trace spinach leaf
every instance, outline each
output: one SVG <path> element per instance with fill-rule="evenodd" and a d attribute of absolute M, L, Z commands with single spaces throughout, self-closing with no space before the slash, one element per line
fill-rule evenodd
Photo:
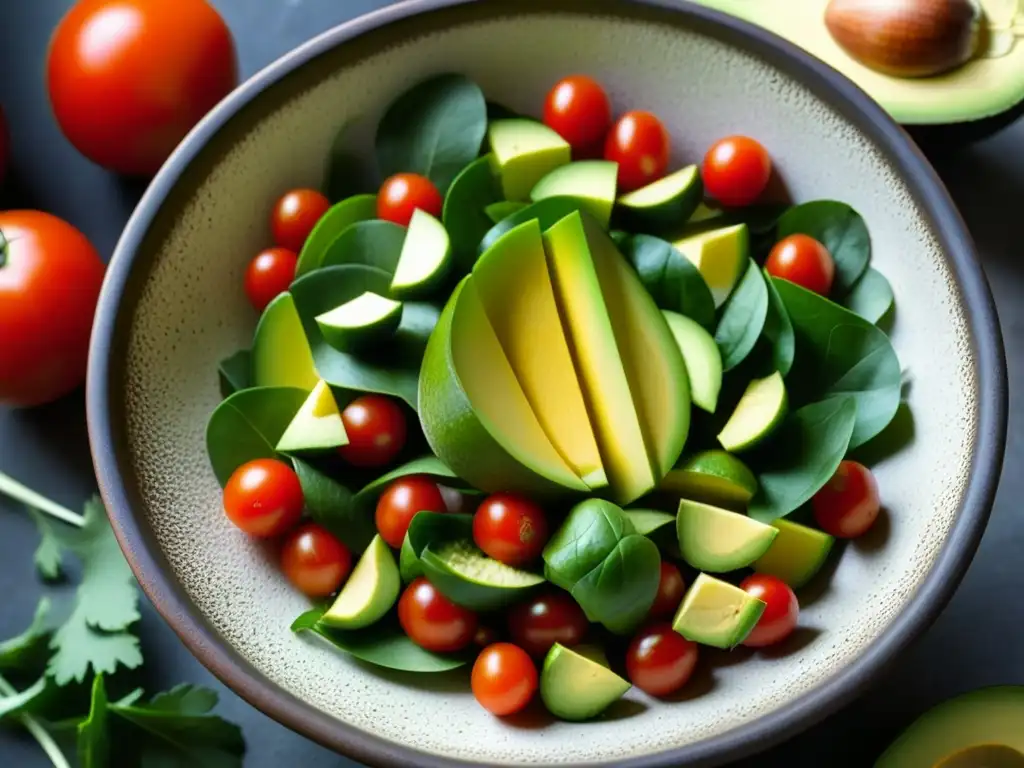
<path fill-rule="evenodd" d="M 473 81 L 460 74 L 442 74 L 418 83 L 400 96 L 390 105 L 378 124 L 375 142 L 377 162 L 382 175 L 387 177 L 399 172 L 414 172 L 428 177 L 443 195 L 460 171 L 478 156 L 487 129 L 487 110 L 483 93 Z"/>
<path fill-rule="evenodd" d="M 485 209 L 501 200 L 500 193 L 490 165 L 490 156 L 486 155 L 472 162 L 455 177 L 444 200 L 442 220 L 449 236 L 455 263 L 463 273 L 470 271 L 477 258 L 477 247 L 493 224 Z"/>
<path fill-rule="evenodd" d="M 426 548 L 432 544 L 444 543 L 460 539 L 472 539 L 472 515 L 430 512 L 425 510 L 415 513 L 408 529 L 400 551 L 400 569 L 402 580 L 408 583 L 424 573 L 419 559 Z"/>
<path fill-rule="evenodd" d="M 749 260 L 746 271 L 725 305 L 715 332 L 715 339 L 722 356 L 723 371 L 730 371 L 744 361 L 753 349 L 764 327 L 768 310 L 769 298 L 764 276 L 753 260 Z"/>
<path fill-rule="evenodd" d="M 883 430 L 893 418 L 899 405 L 901 393 L 901 373 L 899 361 L 887 336 L 871 323 L 821 296 L 787 281 L 773 278 L 773 282 L 790 316 L 797 342 L 796 375 L 790 377 L 791 391 L 804 395 L 798 399 L 807 402 L 849 395 L 856 401 L 856 423 L 850 443 L 850 449 L 860 446 Z"/>
<path fill-rule="evenodd" d="M 303 491 L 306 508 L 312 519 L 332 533 L 356 554 L 363 552 L 376 534 L 374 519 L 363 510 L 357 510 L 352 502 L 353 494 L 345 485 L 317 466 L 293 456 L 292 463 Z"/>
<path fill-rule="evenodd" d="M 392 276 L 397 266 L 406 234 L 406 229 L 390 221 L 378 220 L 366 220 L 352 224 L 333 240 L 322 256 L 321 267 L 338 266 L 352 264 L 365 265 L 379 269 Z"/>
<path fill-rule="evenodd" d="M 485 206 L 484 213 L 493 224 L 497 224 L 507 217 L 521 210 L 530 204 L 517 201 L 511 201 L 501 200 Z"/>
<path fill-rule="evenodd" d="M 574 212 L 585 209 L 585 205 L 577 198 L 561 196 L 555 196 L 543 199 L 518 210 L 488 230 L 478 246 L 478 253 L 482 254 L 505 233 L 531 219 L 537 219 L 542 230 L 549 228 L 566 216 Z"/>
<path fill-rule="evenodd" d="M 634 532 L 630 521 L 616 505 L 601 499 L 589 499 L 574 506 L 561 526 L 550 539 L 543 552 L 546 579 L 568 591 L 582 578 L 601 563 L 623 537 Z"/>
<path fill-rule="evenodd" d="M 748 514 L 759 521 L 768 522 L 787 515 L 804 504 L 832 477 L 848 449 L 856 421 L 857 405 L 853 397 L 841 396 L 802 407 L 790 414 L 764 447 L 759 450 L 753 463 L 758 469 L 758 490 L 750 504 Z"/>
<path fill-rule="evenodd" d="M 600 564 L 576 583 L 570 592 L 592 621 L 600 621 L 612 633 L 623 634 L 631 632 L 646 616 L 656 596 L 660 580 L 660 555 L 657 545 L 647 537 L 632 533 L 622 538 Z"/>
<path fill-rule="evenodd" d="M 878 271 L 869 267 L 841 303 L 846 308 L 870 322 L 877 325 L 887 314 L 894 304 L 894 295 L 888 280 Z"/>
<path fill-rule="evenodd" d="M 296 278 L 320 267 L 329 248 L 340 235 L 352 225 L 362 221 L 373 220 L 376 216 L 376 194 L 362 194 L 345 199 L 331 207 L 317 223 L 306 240 L 300 252 L 296 270 Z"/>
<path fill-rule="evenodd" d="M 623 254 L 633 266 L 643 284 L 659 308 L 682 313 L 710 330 L 715 326 L 715 309 L 713 297 L 707 285 L 697 268 L 670 243 L 657 237 L 640 234 L 627 239 L 619 246 Z"/>
<path fill-rule="evenodd" d="M 785 306 L 769 275 L 765 269 L 764 279 L 768 294 L 768 308 L 764 324 L 763 335 L 771 350 L 772 369 L 778 371 L 785 377 L 791 369 L 794 361 L 795 353 L 795 336 L 792 323 Z"/>
<path fill-rule="evenodd" d="M 275 445 L 309 394 L 299 388 L 279 387 L 258 387 L 239 391 L 222 401 L 210 416 L 206 432 L 206 442 L 209 459 L 215 475 L 223 487 L 234 472 L 241 465 L 258 458 L 279 458 Z"/>
<path fill-rule="evenodd" d="M 242 349 L 222 360 L 219 365 L 218 369 L 221 395 L 226 398 L 238 391 L 252 387 L 251 375 L 252 365 L 251 351 L 247 349 Z"/>
<path fill-rule="evenodd" d="M 846 295 L 868 267 L 871 253 L 870 235 L 863 219 L 853 208 L 844 203 L 831 200 L 818 200 L 795 206 L 786 211 L 778 221 L 777 236 L 780 240 L 790 235 L 799 233 L 809 235 L 823 244 L 831 254 L 835 263 L 835 274 L 832 291 L 833 295 L 842 297 Z"/>

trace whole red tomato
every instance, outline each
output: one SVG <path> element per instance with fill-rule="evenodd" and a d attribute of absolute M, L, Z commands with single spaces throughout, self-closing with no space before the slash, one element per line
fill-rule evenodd
<path fill-rule="evenodd" d="M 91 326 L 104 274 L 104 266 L 97 252 L 83 234 L 66 222 L 47 213 L 23 210 L 0 212 L 0 400 L 17 406 L 28 407 L 50 402 L 72 391 L 84 381 Z"/>
<path fill-rule="evenodd" d="M 66 137 L 79 151 L 97 163 L 125 175 L 153 175 L 189 130 L 238 83 L 234 42 L 222 18 L 206 0 L 79 0 L 58 24 L 50 43 L 47 71 L 49 97 L 55 117 Z"/>

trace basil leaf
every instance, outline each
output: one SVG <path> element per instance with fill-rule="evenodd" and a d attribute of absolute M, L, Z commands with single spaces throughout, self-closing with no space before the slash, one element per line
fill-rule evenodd
<path fill-rule="evenodd" d="M 292 463 L 301 485 L 307 510 L 314 521 L 324 527 L 340 540 L 355 554 L 363 552 L 377 533 L 372 515 L 365 514 L 365 510 L 357 510 L 353 502 L 353 493 L 338 480 L 312 464 L 296 457 L 292 457 Z"/>
<path fill-rule="evenodd" d="M 632 525 L 620 509 L 610 502 L 599 499 L 589 499 L 574 506 L 565 521 L 550 539 L 544 549 L 545 577 L 554 584 L 568 591 L 582 578 L 601 563 L 623 537 L 633 532 Z"/>
<path fill-rule="evenodd" d="M 246 389 L 252 386 L 251 375 L 252 364 L 251 351 L 247 349 L 241 349 L 220 362 L 218 369 L 221 395 L 225 398 L 241 390 Z"/>
<path fill-rule="evenodd" d="M 505 233 L 518 226 L 532 219 L 537 219 L 541 229 L 545 230 L 553 225 L 569 214 L 585 209 L 585 205 L 577 198 L 561 196 L 555 196 L 540 200 L 516 211 L 487 231 L 480 243 L 478 249 L 478 254 L 482 254 Z"/>
<path fill-rule="evenodd" d="M 623 254 L 633 266 L 643 284 L 659 308 L 678 312 L 689 317 L 708 329 L 713 329 L 715 324 L 715 309 L 713 297 L 698 269 L 670 243 L 654 236 L 640 234 L 627 239 L 620 247 Z"/>
<path fill-rule="evenodd" d="M 894 304 L 894 295 L 888 280 L 878 271 L 870 267 L 840 304 L 869 322 L 877 325 L 888 313 Z"/>
<path fill-rule="evenodd" d="M 331 207 L 317 223 L 306 240 L 301 250 L 296 268 L 296 277 L 300 277 L 322 266 L 325 254 L 334 241 L 350 226 L 360 221 L 373 220 L 376 216 L 376 194 L 363 194 L 347 198 Z"/>
<path fill-rule="evenodd" d="M 463 273 L 469 272 L 477 259 L 477 247 L 493 224 L 485 209 L 500 202 L 500 194 L 490 164 L 490 156 L 486 155 L 472 162 L 454 179 L 444 200 L 442 221 L 448 233 L 455 262 Z"/>
<path fill-rule="evenodd" d="M 794 361 L 795 353 L 795 336 L 792 323 L 785 306 L 769 275 L 765 269 L 764 278 L 768 296 L 768 309 L 765 320 L 763 332 L 763 337 L 771 348 L 772 370 L 777 370 L 785 377 L 791 369 Z"/>
<path fill-rule="evenodd" d="M 484 212 L 492 224 L 497 224 L 507 217 L 527 207 L 530 204 L 517 201 L 511 201 L 501 200 L 485 206 Z"/>
<path fill-rule="evenodd" d="M 729 371 L 744 361 L 753 349 L 764 327 L 768 309 L 769 299 L 764 277 L 753 260 L 749 260 L 747 269 L 725 305 L 715 332 L 715 339 L 722 356 L 723 371 Z"/>
<path fill-rule="evenodd" d="M 378 125 L 375 142 L 377 163 L 382 175 L 387 177 L 399 172 L 412 172 L 427 176 L 443 195 L 457 174 L 478 156 L 486 132 L 487 112 L 483 93 L 474 82 L 460 74 L 442 74 L 418 83 L 395 100 L 386 111 Z"/>
<path fill-rule="evenodd" d="M 352 224 L 333 240 L 322 256 L 321 267 L 337 266 L 353 264 L 371 266 L 386 272 L 390 278 L 397 266 L 406 234 L 406 229 L 390 221 L 378 220 L 366 220 Z M 390 290 L 390 280 L 385 290 Z"/>
<path fill-rule="evenodd" d="M 600 564 L 576 583 L 571 592 L 591 621 L 599 621 L 609 630 L 618 634 L 629 633 L 645 618 L 656 596 L 660 580 L 660 554 L 656 544 L 644 535 L 632 534 L 620 540 Z"/>
<path fill-rule="evenodd" d="M 871 253 L 870 235 L 863 219 L 853 208 L 844 203 L 831 200 L 817 200 L 792 207 L 784 213 L 778 221 L 777 236 L 779 240 L 793 234 L 806 234 L 822 243 L 829 251 L 835 263 L 835 274 L 832 291 L 833 295 L 842 297 L 846 295 L 868 267 Z"/>

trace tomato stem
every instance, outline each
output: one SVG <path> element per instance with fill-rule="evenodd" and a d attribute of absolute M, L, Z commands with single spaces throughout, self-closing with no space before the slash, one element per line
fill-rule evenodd
<path fill-rule="evenodd" d="M 81 515 L 77 514 L 41 495 L 5 474 L 0 472 L 0 493 L 73 526 L 84 527 L 84 519 Z"/>
<path fill-rule="evenodd" d="M 17 718 L 37 741 L 55 768 L 71 768 L 69 762 L 52 736 L 36 718 L 29 714 L 24 713 L 17 716 Z M 0 694 L 6 697 L 15 695 L 19 692 L 0 674 Z"/>

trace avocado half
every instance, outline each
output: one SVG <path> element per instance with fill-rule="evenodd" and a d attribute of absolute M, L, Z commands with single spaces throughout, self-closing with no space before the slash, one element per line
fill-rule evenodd
<path fill-rule="evenodd" d="M 961 66 L 936 76 L 912 78 L 887 75 L 864 66 L 849 55 L 833 38 L 825 24 L 826 0 L 693 0 L 699 4 L 751 22 L 785 38 L 809 52 L 851 79 L 877 101 L 924 146 L 937 148 L 977 140 L 996 132 L 1024 114 L 1024 34 L 1019 30 L 1020 20 L 1002 18 L 1012 6 L 1000 0 L 974 0 L 980 11 L 981 34 L 973 57 Z"/>

